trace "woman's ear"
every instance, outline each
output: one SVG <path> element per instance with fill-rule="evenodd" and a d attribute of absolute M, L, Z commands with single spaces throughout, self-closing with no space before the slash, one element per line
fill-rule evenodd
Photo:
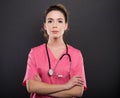
<path fill-rule="evenodd" d="M 65 31 L 69 30 L 68 29 L 68 23 L 66 23 L 65 26 Z"/>
<path fill-rule="evenodd" d="M 46 29 L 46 24 L 44 22 L 43 27 L 45 31 Z"/>

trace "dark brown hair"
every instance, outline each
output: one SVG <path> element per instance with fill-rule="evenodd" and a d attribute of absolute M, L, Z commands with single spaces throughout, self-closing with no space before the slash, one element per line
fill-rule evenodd
<path fill-rule="evenodd" d="M 68 13 L 66 7 L 62 4 L 59 4 L 55 5 L 49 6 L 48 10 L 47 8 L 44 14 L 44 24 L 46 21 L 46 17 L 48 13 L 54 10 L 57 11 L 61 11 L 59 12 L 63 13 L 65 20 L 66 23 L 68 23 Z M 44 25 L 42 28 L 43 33 L 44 31 L 44 36 L 48 39 L 49 36 L 48 35 L 45 29 L 44 30 Z"/>

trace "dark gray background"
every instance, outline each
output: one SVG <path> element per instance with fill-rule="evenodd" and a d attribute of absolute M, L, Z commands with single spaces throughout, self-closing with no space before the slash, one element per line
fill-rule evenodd
<path fill-rule="evenodd" d="M 29 98 L 29 95 L 26 90 L 22 85 L 23 78 L 25 73 L 26 67 L 27 56 L 31 48 L 40 44 L 44 43 L 45 41 L 43 34 L 40 30 L 42 25 L 43 19 L 43 15 L 44 11 L 49 5 L 59 3 L 63 3 L 67 8 L 69 12 L 70 18 L 70 26 L 69 24 L 70 29 L 66 36 L 68 43 L 81 50 L 83 54 L 85 65 L 86 78 L 87 82 L 88 89 L 84 92 L 83 98 L 118 98 L 118 92 L 120 80 L 119 69 L 119 53 L 120 45 L 119 41 L 120 25 L 120 5 L 119 0 L 0 0 L 0 97 L 3 98 L 9 97 L 14 98 Z"/>

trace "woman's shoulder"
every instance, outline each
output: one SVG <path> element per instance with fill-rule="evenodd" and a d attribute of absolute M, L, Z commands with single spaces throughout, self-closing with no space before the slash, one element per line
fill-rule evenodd
<path fill-rule="evenodd" d="M 81 50 L 71 45 L 68 45 L 68 48 L 70 52 L 79 53 L 80 51 Z"/>
<path fill-rule="evenodd" d="M 45 43 L 42 44 L 31 48 L 31 51 L 35 52 L 39 52 L 44 50 L 45 48 Z"/>
<path fill-rule="evenodd" d="M 70 55 L 76 58 L 79 57 L 82 57 L 82 53 L 81 50 L 73 46 L 69 45 L 68 46 L 68 50 L 69 54 L 72 54 Z"/>

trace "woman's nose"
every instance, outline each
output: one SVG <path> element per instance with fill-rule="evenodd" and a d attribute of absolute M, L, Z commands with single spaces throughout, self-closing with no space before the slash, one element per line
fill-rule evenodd
<path fill-rule="evenodd" d="M 57 28 L 57 22 L 54 22 L 53 24 L 53 28 Z"/>

